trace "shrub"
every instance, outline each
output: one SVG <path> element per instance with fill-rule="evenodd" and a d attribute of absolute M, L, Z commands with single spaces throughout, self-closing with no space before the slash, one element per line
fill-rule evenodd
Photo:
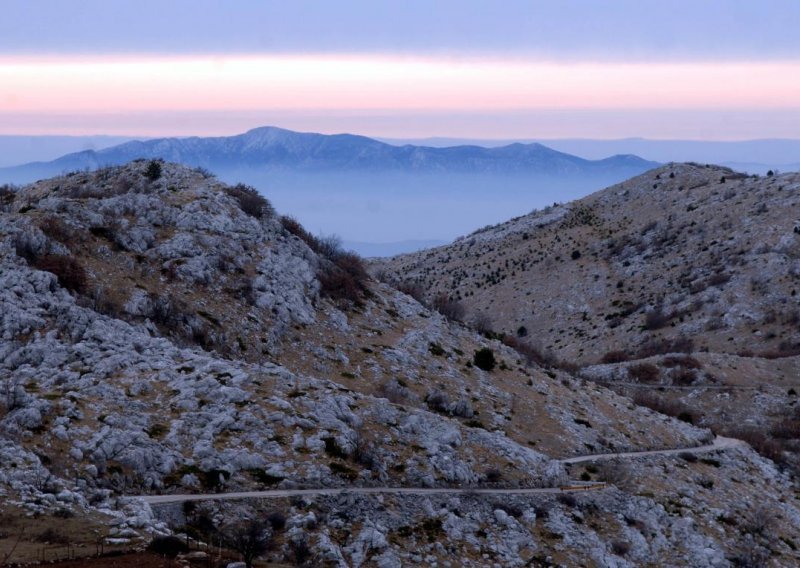
<path fill-rule="evenodd" d="M 661 364 L 665 367 L 670 368 L 679 367 L 691 369 L 698 369 L 702 368 L 702 363 L 693 357 L 686 355 L 672 355 L 664 358 Z"/>
<path fill-rule="evenodd" d="M 445 294 L 440 294 L 434 298 L 431 304 L 432 308 L 437 311 L 451 321 L 459 321 L 463 320 L 466 311 L 462 303 L 449 297 Z"/>
<path fill-rule="evenodd" d="M 577 500 L 575 496 L 569 493 L 560 493 L 557 497 L 557 501 L 562 504 L 569 507 L 575 507 L 577 504 Z"/>
<path fill-rule="evenodd" d="M 664 311 L 663 306 L 657 306 L 646 313 L 644 327 L 647 330 L 656 330 L 665 327 L 675 315 L 674 313 Z"/>
<path fill-rule="evenodd" d="M 354 253 L 344 252 L 338 254 L 333 261 L 327 263 L 318 275 L 321 288 L 321 294 L 334 300 L 344 301 L 358 304 L 368 291 L 366 284 L 369 277 L 364 267 L 362 259 Z"/>
<path fill-rule="evenodd" d="M 67 245 L 75 240 L 75 232 L 58 217 L 48 216 L 39 223 L 39 227 L 45 235 L 51 239 L 61 243 Z"/>
<path fill-rule="evenodd" d="M 645 383 L 652 383 L 657 381 L 660 376 L 660 372 L 657 366 L 650 363 L 640 363 L 627 368 L 628 375 L 633 379 Z"/>
<path fill-rule="evenodd" d="M 430 410 L 440 413 L 446 413 L 449 405 L 449 400 L 446 394 L 440 391 L 432 391 L 425 396 L 425 401 Z"/>
<path fill-rule="evenodd" d="M 404 387 L 394 380 L 383 382 L 377 389 L 377 396 L 385 398 L 391 402 L 397 404 L 403 403 L 408 399 L 409 393 L 408 389 Z"/>
<path fill-rule="evenodd" d="M 279 511 L 273 511 L 267 515 L 267 521 L 271 527 L 275 531 L 279 531 L 284 529 L 286 524 L 286 515 Z"/>
<path fill-rule="evenodd" d="M 502 474 L 499 469 L 495 468 L 491 468 L 486 472 L 485 477 L 486 481 L 491 483 L 495 483 L 499 482 L 502 478 Z"/>
<path fill-rule="evenodd" d="M 631 549 L 631 545 L 629 542 L 621 540 L 616 540 L 611 543 L 611 548 L 613 553 L 618 556 L 624 556 L 628 554 Z"/>
<path fill-rule="evenodd" d="M 17 190 L 14 186 L 8 184 L 0 185 L 0 204 L 8 203 L 14 200 Z"/>
<path fill-rule="evenodd" d="M 630 357 L 627 352 L 620 350 L 614 350 L 606 353 L 601 358 L 600 362 L 606 364 L 618 363 L 628 361 Z"/>
<path fill-rule="evenodd" d="M 636 354 L 636 358 L 645 358 L 657 355 L 661 355 L 671 353 L 690 353 L 694 351 L 694 343 L 693 339 L 686 337 L 680 336 L 672 339 L 666 338 L 650 340 L 641 344 Z"/>
<path fill-rule="evenodd" d="M 35 537 L 35 541 L 41 543 L 65 545 L 70 543 L 69 537 L 55 529 L 51 528 L 47 528 L 41 533 Z"/>
<path fill-rule="evenodd" d="M 605 461 L 598 465 L 598 479 L 605 482 L 613 485 L 623 490 L 628 490 L 633 477 L 627 464 L 623 461 L 619 459 Z"/>
<path fill-rule="evenodd" d="M 502 341 L 505 345 L 512 348 L 524 358 L 527 364 L 535 364 L 540 366 L 549 368 L 554 367 L 569 371 L 569 365 L 563 361 L 559 361 L 557 357 L 550 351 L 542 349 L 528 342 L 512 336 L 503 336 Z"/>
<path fill-rule="evenodd" d="M 669 374 L 673 384 L 683 386 L 687 386 L 693 384 L 697 377 L 696 371 L 693 369 L 680 368 L 674 370 Z"/>
<path fill-rule="evenodd" d="M 47 255 L 36 258 L 33 264 L 34 268 L 53 273 L 57 278 L 62 287 L 77 294 L 81 294 L 86 291 L 87 283 L 87 277 L 83 266 L 74 258 L 69 256 L 55 255 Z"/>
<path fill-rule="evenodd" d="M 424 287 L 419 283 L 411 281 L 404 281 L 399 283 L 395 286 L 397 290 L 413 298 L 423 304 L 425 291 Z"/>
<path fill-rule="evenodd" d="M 158 179 L 162 176 L 162 168 L 161 163 L 157 160 L 151 160 L 148 164 L 144 174 L 147 179 L 151 181 L 154 181 Z"/>
<path fill-rule="evenodd" d="M 241 210 L 248 215 L 258 219 L 269 217 L 274 215 L 275 211 L 270 202 L 260 194 L 255 188 L 242 184 L 238 184 L 235 186 L 229 186 L 225 188 L 225 192 L 236 200 Z"/>
<path fill-rule="evenodd" d="M 486 336 L 493 336 L 492 323 L 491 319 L 486 313 L 480 312 L 474 315 L 472 319 L 472 327 L 478 332 Z"/>
<path fill-rule="evenodd" d="M 493 370 L 496 364 L 495 356 L 492 349 L 488 348 L 482 348 L 474 352 L 473 361 L 474 365 L 480 369 L 489 372 Z"/>
<path fill-rule="evenodd" d="M 271 528 L 265 523 L 258 520 L 250 520 L 230 528 L 224 532 L 224 540 L 227 546 L 241 555 L 245 565 L 249 568 L 253 565 L 253 560 L 268 550 L 272 537 Z"/>
<path fill-rule="evenodd" d="M 183 540 L 174 536 L 156 536 L 150 542 L 147 547 L 147 550 L 156 554 L 169 557 L 175 557 L 179 554 L 185 553 L 189 551 L 189 548 Z"/>
<path fill-rule="evenodd" d="M 691 408 L 679 401 L 666 399 L 650 393 L 642 392 L 637 392 L 633 397 L 633 401 L 638 405 L 647 407 L 655 411 L 678 419 L 691 424 L 698 424 L 700 416 Z"/>

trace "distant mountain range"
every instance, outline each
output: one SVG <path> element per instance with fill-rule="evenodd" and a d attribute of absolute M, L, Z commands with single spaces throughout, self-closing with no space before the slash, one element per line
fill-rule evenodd
<path fill-rule="evenodd" d="M 611 175 L 622 178 L 642 172 L 658 165 L 633 155 L 619 155 L 597 160 L 589 160 L 554 150 L 537 143 L 524 144 L 515 143 L 495 148 L 467 145 L 444 147 L 387 144 L 367 137 L 348 134 L 328 135 L 296 132 L 274 127 L 261 127 L 236 136 L 213 137 L 167 138 L 128 142 L 100 150 L 87 150 L 69 154 L 48 162 L 36 162 L 0 169 L 0 181 L 23 183 L 73 170 L 95 169 L 103 166 L 123 164 L 137 158 L 159 158 L 192 166 L 199 166 L 218 172 L 243 169 L 316 172 L 336 171 L 427 173 L 450 173 L 557 176 Z"/>
<path fill-rule="evenodd" d="M 558 151 L 577 155 L 589 159 L 597 159 L 616 154 L 633 154 L 663 163 L 672 162 L 695 162 L 722 165 L 741 171 L 763 174 L 769 170 L 790 171 L 800 171 L 800 140 L 788 139 L 764 139 L 733 141 L 695 140 L 652 140 L 640 138 L 619 139 L 537 139 L 536 141 Z M 416 144 L 437 147 L 471 144 L 490 148 L 504 146 L 514 143 L 528 143 L 534 141 L 529 139 L 509 139 L 505 140 L 442 138 L 406 139 L 388 139 L 380 139 L 393 145 Z"/>

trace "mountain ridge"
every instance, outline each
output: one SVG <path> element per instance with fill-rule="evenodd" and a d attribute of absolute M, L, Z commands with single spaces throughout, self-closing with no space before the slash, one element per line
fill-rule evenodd
<path fill-rule="evenodd" d="M 48 162 L 35 162 L 8 168 L 0 168 L 0 179 L 5 177 L 12 181 L 48 174 L 55 175 L 68 171 L 89 169 L 122 164 L 134 159 L 163 159 L 191 166 L 219 170 L 235 168 L 278 169 L 309 171 L 399 171 L 421 173 L 478 173 L 556 175 L 582 175 L 613 172 L 637 173 L 658 165 L 632 155 L 617 155 L 598 160 L 588 160 L 552 149 L 537 143 L 525 144 L 515 143 L 499 148 L 464 145 L 442 148 L 411 145 L 395 146 L 361 135 L 304 133 L 268 126 L 252 129 L 242 134 L 224 137 L 163 138 L 141 141 L 132 141 L 100 150 L 87 150 L 66 155 Z"/>

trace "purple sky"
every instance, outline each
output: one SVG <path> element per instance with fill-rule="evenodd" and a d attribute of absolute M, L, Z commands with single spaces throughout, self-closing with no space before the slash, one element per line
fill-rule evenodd
<path fill-rule="evenodd" d="M 116 1 L 7 0 L 0 21 L 0 134 L 69 134 L 190 135 L 230 134 L 268 123 L 293 129 L 402 137 L 443 136 L 494 138 L 625 137 L 719 139 L 800 138 L 800 39 L 794 28 L 800 17 L 800 2 L 793 0 L 734 1 L 569 0 L 543 1 L 408 0 L 403 2 L 337 1 Z"/>

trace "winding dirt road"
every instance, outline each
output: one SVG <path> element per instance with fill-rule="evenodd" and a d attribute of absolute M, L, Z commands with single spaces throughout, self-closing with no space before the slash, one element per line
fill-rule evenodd
<path fill-rule="evenodd" d="M 561 463 L 570 464 L 617 459 L 635 458 L 645 456 L 666 456 L 684 454 L 697 454 L 748 446 L 744 441 L 732 438 L 717 436 L 711 443 L 707 445 L 688 448 L 616 453 L 599 454 L 578 456 L 559 460 Z"/>
<path fill-rule="evenodd" d="M 363 487 L 341 488 L 297 489 L 201 494 L 144 495 L 134 497 L 152 505 L 193 501 L 265 498 L 285 498 L 310 495 L 367 495 L 371 494 L 424 495 L 458 494 L 471 495 L 541 495 L 598 490 L 608 487 L 605 483 L 576 483 L 561 487 L 504 489 L 494 488 L 424 488 L 402 487 Z M 588 462 L 616 459 L 628 459 L 646 456 L 669 456 L 683 454 L 698 454 L 741 447 L 745 447 L 746 443 L 740 440 L 718 436 L 708 445 L 687 448 L 589 455 L 566 458 L 558 461 L 566 465 Z"/>

